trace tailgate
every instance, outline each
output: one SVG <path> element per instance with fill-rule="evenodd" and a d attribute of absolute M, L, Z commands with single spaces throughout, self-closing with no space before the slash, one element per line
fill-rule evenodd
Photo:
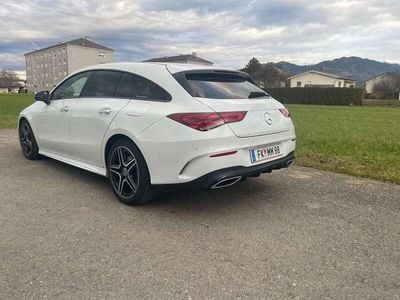
<path fill-rule="evenodd" d="M 278 110 L 282 107 L 276 101 L 271 98 L 243 99 L 226 99 L 222 100 L 218 99 L 200 98 L 195 98 L 199 101 L 217 112 L 243 111 L 247 112 L 246 116 L 242 121 L 228 124 L 237 137 L 248 137 L 278 133 L 290 130 L 291 122 L 289 118 L 284 117 L 282 113 Z"/>

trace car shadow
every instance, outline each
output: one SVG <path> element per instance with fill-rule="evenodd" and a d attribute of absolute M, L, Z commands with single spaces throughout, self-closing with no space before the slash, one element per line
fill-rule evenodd
<path fill-rule="evenodd" d="M 186 217 L 191 214 L 218 214 L 233 210 L 254 209 L 258 206 L 275 203 L 282 200 L 282 190 L 273 183 L 265 179 L 272 175 L 267 174 L 258 178 L 249 178 L 230 187 L 221 189 L 211 190 L 181 190 L 165 193 L 157 193 L 151 202 L 141 206 L 134 207 L 124 206 L 127 209 L 132 209 L 143 212 L 185 212 Z M 84 182 L 89 187 L 105 193 L 104 201 L 113 201 L 119 207 L 123 204 L 118 201 L 112 191 L 107 178 L 101 176 L 67 164 L 49 158 L 45 158 L 40 162 L 56 172 L 59 172 L 68 177 L 80 182 Z"/>

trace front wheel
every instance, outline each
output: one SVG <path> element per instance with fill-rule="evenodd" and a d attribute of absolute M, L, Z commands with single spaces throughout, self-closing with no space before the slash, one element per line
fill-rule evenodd
<path fill-rule="evenodd" d="M 112 145 L 108 155 L 107 164 L 107 170 L 109 179 L 114 193 L 124 204 L 131 205 L 140 205 L 149 202 L 152 198 L 153 194 L 151 186 L 149 172 L 145 161 L 139 150 L 133 142 L 125 139 L 122 139 L 117 141 Z"/>
<path fill-rule="evenodd" d="M 30 160 L 35 160 L 40 158 L 39 153 L 39 149 L 33 133 L 32 129 L 29 124 L 24 118 L 20 123 L 19 130 L 19 138 L 22 151 L 25 157 Z"/>

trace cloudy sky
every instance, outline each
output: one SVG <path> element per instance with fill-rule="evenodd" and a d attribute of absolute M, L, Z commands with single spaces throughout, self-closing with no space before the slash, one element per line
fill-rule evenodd
<path fill-rule="evenodd" d="M 173 55 L 193 52 L 222 66 L 237 68 L 242 67 L 253 56 L 259 58 L 262 62 L 283 60 L 300 64 L 308 64 L 344 56 L 359 56 L 384 61 L 400 63 L 400 0 L 254 0 L 250 1 L 236 0 L 188 0 L 184 1 L 170 0 L 127 1 L 81 0 L 9 0 L 0 2 L 0 68 L 24 69 L 23 53 L 83 36 L 91 36 L 95 41 L 116 50 L 116 61 L 137 61 L 159 56 Z"/>

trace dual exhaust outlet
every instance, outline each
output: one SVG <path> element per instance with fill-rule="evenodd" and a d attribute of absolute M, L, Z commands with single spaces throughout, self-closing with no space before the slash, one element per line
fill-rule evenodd
<path fill-rule="evenodd" d="M 210 189 L 218 189 L 228 187 L 233 185 L 244 178 L 241 176 L 233 176 L 235 177 L 231 177 L 223 179 L 212 185 Z M 293 164 L 295 160 L 293 158 L 282 165 L 283 168 L 288 167 L 289 167 Z"/>

